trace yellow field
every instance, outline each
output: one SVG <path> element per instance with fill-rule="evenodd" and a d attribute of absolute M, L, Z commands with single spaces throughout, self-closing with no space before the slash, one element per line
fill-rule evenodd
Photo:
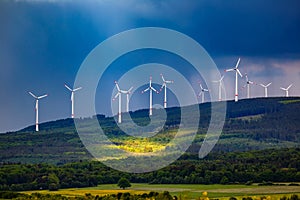
<path fill-rule="evenodd" d="M 151 191 L 155 191 L 159 192 L 168 191 L 173 195 L 175 195 L 184 199 L 198 199 L 203 196 L 203 192 L 207 192 L 209 198 L 217 198 L 221 200 L 227 200 L 233 196 L 238 198 L 239 200 L 246 196 L 250 196 L 254 199 L 259 199 L 264 196 L 269 200 L 278 200 L 284 196 L 291 196 L 292 194 L 296 194 L 300 197 L 300 186 L 261 186 L 253 185 L 249 186 L 241 185 L 199 185 L 177 184 L 179 185 L 171 184 L 132 184 L 132 187 L 124 190 L 118 188 L 116 184 L 107 184 L 103 185 L 100 185 L 96 187 L 82 188 L 62 189 L 58 191 L 50 191 L 46 190 L 30 191 L 22 192 L 29 194 L 38 192 L 44 194 L 59 194 L 72 197 L 77 196 L 84 196 L 89 193 L 94 196 L 98 195 L 103 196 L 107 194 L 112 194 L 123 193 L 128 192 L 132 194 L 137 194 L 148 193 Z"/>

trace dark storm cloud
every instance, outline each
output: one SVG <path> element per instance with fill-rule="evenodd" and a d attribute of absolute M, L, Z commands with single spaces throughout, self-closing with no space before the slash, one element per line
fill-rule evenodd
<path fill-rule="evenodd" d="M 116 33 L 122 30 L 122 26 L 131 28 L 143 26 L 162 26 L 176 29 L 190 35 L 198 41 L 213 54 L 218 55 L 229 55 L 268 56 L 273 55 L 280 56 L 284 56 L 292 54 L 299 54 L 300 50 L 300 14 L 299 9 L 300 5 L 300 1 L 296 0 L 270 0 L 262 1 L 258 0 L 246 1 L 231 0 L 227 1 L 219 1 L 215 0 L 205 1 L 177 1 L 173 0 L 169 1 L 138 1 L 134 0 L 122 1 L 102 1 L 98 0 L 90 1 L 49 1 L 56 4 L 54 5 L 45 3 L 46 1 L 41 0 L 24 5 L 23 9 L 10 10 L 15 17 L 24 14 L 23 11 L 31 14 L 34 21 L 34 17 L 41 18 L 39 21 L 50 26 L 43 26 L 46 32 L 50 30 L 50 34 L 55 32 L 52 27 L 56 27 L 57 31 L 61 31 L 61 27 L 57 26 L 63 21 L 67 22 L 68 26 L 80 32 L 82 32 L 74 27 L 83 26 L 84 30 L 89 30 L 94 26 L 94 30 L 112 33 Z M 88 29 L 84 28 L 83 19 L 87 23 L 91 23 Z M 40 6 L 35 2 L 43 2 Z M 70 32 L 65 35 L 71 36 Z"/>
<path fill-rule="evenodd" d="M 241 66 L 242 71 L 261 78 L 263 82 L 270 76 L 274 77 L 283 76 L 281 81 L 285 81 L 287 74 L 294 83 L 299 82 L 300 50 L 300 0 L 294 0 L 253 0 L 249 1 L 237 0 L 218 1 L 214 0 L 198 0 L 183 1 L 179 0 L 159 1 L 122 0 L 118 1 L 100 0 L 14 0 L 0 0 L 0 90 L 4 91 L 0 97 L 0 131 L 18 129 L 32 123 L 34 118 L 34 102 L 27 92 L 31 90 L 39 95 L 45 92 L 50 94 L 40 106 L 46 111 L 41 113 L 41 121 L 69 117 L 69 94 L 63 86 L 64 82 L 72 85 L 78 69 L 86 56 L 95 46 L 110 36 L 129 29 L 148 26 L 154 26 L 170 28 L 187 34 L 201 44 L 216 61 L 217 65 L 222 69 L 232 66 L 240 55 L 242 57 Z M 232 78 L 229 74 L 226 78 L 229 84 Z M 113 80 L 108 88 L 114 87 Z M 115 76 L 121 76 L 117 70 Z M 273 90 L 275 96 L 278 90 Z"/>
<path fill-rule="evenodd" d="M 300 7 L 300 1 L 293 0 L 291 1 L 274 0 L 261 1 L 257 0 L 251 1 L 208 1 L 204 4 L 199 3 L 197 12 L 194 13 L 193 19 L 191 25 L 195 32 L 193 34 L 199 41 L 203 41 L 203 45 L 216 54 L 229 54 L 269 56 L 272 55 L 281 56 L 291 54 L 299 54 L 300 50 L 299 40 L 300 30 L 300 13 L 298 8 Z"/>

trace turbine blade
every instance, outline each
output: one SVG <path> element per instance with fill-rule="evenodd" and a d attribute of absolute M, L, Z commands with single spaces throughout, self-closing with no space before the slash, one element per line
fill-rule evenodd
<path fill-rule="evenodd" d="M 268 87 L 262 84 L 259 84 L 263 87 Z"/>
<path fill-rule="evenodd" d="M 150 89 L 158 93 L 156 89 L 151 86 L 150 88 L 152 88 Z"/>
<path fill-rule="evenodd" d="M 239 58 L 236 64 L 235 69 L 237 69 L 239 65 L 240 61 L 240 58 Z"/>
<path fill-rule="evenodd" d="M 133 88 L 132 86 L 127 92 L 128 93 L 130 93 Z"/>
<path fill-rule="evenodd" d="M 232 68 L 230 69 L 226 69 L 225 72 L 228 72 L 236 70 Z"/>
<path fill-rule="evenodd" d="M 64 86 L 68 89 L 68 90 L 73 91 L 69 86 L 65 84 Z"/>
<path fill-rule="evenodd" d="M 165 82 L 164 82 L 160 89 L 161 92 L 163 88 L 167 86 L 166 85 Z"/>
<path fill-rule="evenodd" d="M 201 90 L 203 90 L 203 88 L 201 84 L 200 85 Z"/>
<path fill-rule="evenodd" d="M 83 88 L 81 87 L 79 87 L 73 90 L 74 92 L 79 90 Z"/>
<path fill-rule="evenodd" d="M 48 96 L 48 94 L 44 94 L 46 95 L 39 96 L 38 99 L 41 99 Z"/>
<path fill-rule="evenodd" d="M 161 74 L 161 77 L 162 79 L 164 83 L 165 81 L 163 74 Z"/>
<path fill-rule="evenodd" d="M 270 86 L 272 83 L 271 81 L 270 83 L 266 85 L 266 87 Z"/>
<path fill-rule="evenodd" d="M 245 76 L 247 82 L 249 82 L 248 76 L 247 73 L 243 76 Z"/>
<path fill-rule="evenodd" d="M 118 92 L 114 97 L 115 100 L 120 94 L 120 92 Z"/>
<path fill-rule="evenodd" d="M 33 97 L 37 99 L 38 97 L 33 94 L 34 93 L 30 92 L 28 93 Z"/>
<path fill-rule="evenodd" d="M 288 90 L 285 88 L 280 87 L 280 89 L 284 90 Z"/>
<path fill-rule="evenodd" d="M 240 71 L 238 70 L 240 69 L 236 69 L 237 73 L 242 77 L 243 77 Z"/>
<path fill-rule="evenodd" d="M 118 91 L 120 92 L 120 89 L 117 81 L 115 81 L 115 85 L 116 85 Z"/>
<path fill-rule="evenodd" d="M 148 86 L 148 88 L 142 91 L 142 93 L 143 93 L 149 90 L 150 88 Z"/>
<path fill-rule="evenodd" d="M 290 87 L 294 84 L 290 84 L 287 88 L 287 90 L 291 88 Z"/>
<path fill-rule="evenodd" d="M 224 77 L 224 75 L 223 75 L 219 81 L 222 81 Z"/>

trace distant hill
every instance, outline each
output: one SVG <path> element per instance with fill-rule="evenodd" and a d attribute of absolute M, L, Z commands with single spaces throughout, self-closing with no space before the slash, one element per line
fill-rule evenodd
<path fill-rule="evenodd" d="M 271 148 L 299 147 L 300 137 L 300 114 L 298 113 L 300 109 L 300 97 L 278 98 L 261 98 L 240 100 L 239 102 L 227 101 L 227 107 L 226 120 L 222 134 L 219 141 L 213 151 L 220 152 L 226 152 L 256 150 Z M 30 126 L 19 131 L 0 134 L 0 162 L 43 163 L 61 164 L 76 161 L 93 159 L 92 157 L 84 147 L 75 129 L 73 119 L 63 119 L 58 121 L 47 122 L 40 125 L 40 132 L 34 132 L 34 126 Z M 149 142 L 155 146 L 164 145 L 174 137 L 169 132 L 177 128 L 180 121 L 180 108 L 167 108 L 167 121 L 163 130 Z M 123 149 L 128 147 L 124 144 L 132 145 L 124 142 L 128 138 L 117 126 L 113 118 L 100 115 L 96 116 L 108 137 L 116 144 L 122 146 Z M 211 103 L 199 104 L 201 115 L 198 132 L 194 142 L 189 149 L 189 152 L 193 154 L 198 152 L 209 123 Z M 149 123 L 148 110 L 140 110 L 129 114 L 138 125 L 144 125 Z M 91 119 L 82 119 L 82 122 L 89 126 Z M 191 112 L 191 118 L 193 118 L 193 113 Z"/>

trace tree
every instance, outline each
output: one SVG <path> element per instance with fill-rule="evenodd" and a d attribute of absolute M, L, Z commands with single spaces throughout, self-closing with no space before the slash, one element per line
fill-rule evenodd
<path fill-rule="evenodd" d="M 229 183 L 229 179 L 225 176 L 223 176 L 220 182 L 220 184 L 228 184 Z"/>
<path fill-rule="evenodd" d="M 59 181 L 60 183 L 59 179 L 56 174 L 52 173 L 48 175 L 48 189 L 51 191 L 55 191 L 59 189 Z"/>
<path fill-rule="evenodd" d="M 118 182 L 118 186 L 123 189 L 128 188 L 126 187 L 131 187 L 131 185 L 129 181 L 127 180 L 129 179 L 127 179 L 123 177 L 124 178 L 120 178 Z"/>

